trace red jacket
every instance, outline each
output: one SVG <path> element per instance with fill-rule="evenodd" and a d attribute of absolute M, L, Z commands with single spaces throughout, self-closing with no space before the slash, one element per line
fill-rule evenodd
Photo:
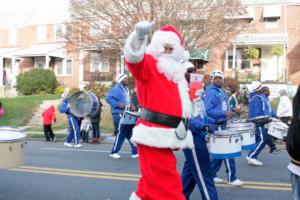
<path fill-rule="evenodd" d="M 52 123 L 52 119 L 55 123 L 56 120 L 55 109 L 53 105 L 51 106 L 45 110 L 44 110 L 42 114 L 43 120 L 43 124 L 46 125 L 51 125 Z"/>

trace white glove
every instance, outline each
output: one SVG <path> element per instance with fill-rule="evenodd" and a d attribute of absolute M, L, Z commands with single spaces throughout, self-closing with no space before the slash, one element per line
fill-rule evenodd
<path fill-rule="evenodd" d="M 139 40 L 143 40 L 144 39 L 146 35 L 148 35 L 150 31 L 152 31 L 155 25 L 155 22 L 144 21 L 140 21 L 142 22 L 138 22 L 135 26 L 135 29 L 137 36 Z"/>

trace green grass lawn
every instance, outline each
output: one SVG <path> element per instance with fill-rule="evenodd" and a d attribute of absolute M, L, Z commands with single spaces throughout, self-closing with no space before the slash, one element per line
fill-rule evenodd
<path fill-rule="evenodd" d="M 42 103 L 43 100 L 51 100 L 58 99 L 61 97 L 58 95 L 33 95 L 31 96 L 24 96 L 9 98 L 0 98 L 0 102 L 2 102 L 2 106 L 4 107 L 5 112 L 4 116 L 0 119 L 0 126 L 21 126 L 25 125 L 33 114 L 35 109 L 38 105 Z"/>

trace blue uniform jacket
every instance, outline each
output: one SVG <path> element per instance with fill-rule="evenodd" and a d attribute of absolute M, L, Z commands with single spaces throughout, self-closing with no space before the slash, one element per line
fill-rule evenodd
<path fill-rule="evenodd" d="M 68 118 L 73 117 L 77 120 L 79 120 L 79 118 L 73 114 L 71 112 L 69 108 L 69 103 L 67 99 L 65 99 L 61 102 L 63 103 L 60 105 L 60 112 L 62 113 L 66 113 L 66 114 Z"/>
<path fill-rule="evenodd" d="M 111 89 L 105 98 L 105 99 L 109 105 L 110 103 L 111 109 L 113 114 L 123 113 L 124 110 L 119 108 L 118 105 L 122 104 L 126 104 L 125 105 L 129 103 L 129 94 L 128 95 L 127 97 L 126 92 L 129 93 L 128 88 L 123 86 L 121 83 L 118 83 Z"/>
<path fill-rule="evenodd" d="M 271 116 L 272 110 L 270 110 L 269 101 L 265 94 L 257 94 L 254 92 L 250 94 L 249 115 L 248 113 L 249 118 L 251 118 L 261 116 L 267 116 L 265 115 Z"/>
<path fill-rule="evenodd" d="M 226 93 L 223 89 L 218 87 L 213 84 L 209 84 L 206 88 L 206 92 L 204 100 L 206 112 L 208 117 L 212 118 L 217 121 L 215 122 L 223 121 L 227 121 L 227 117 L 225 113 L 222 108 L 223 102 L 224 101 L 226 102 L 227 110 L 229 109 L 228 100 Z"/>

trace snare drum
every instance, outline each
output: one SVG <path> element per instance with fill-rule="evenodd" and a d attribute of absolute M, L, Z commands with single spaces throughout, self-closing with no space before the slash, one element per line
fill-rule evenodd
<path fill-rule="evenodd" d="M 24 162 L 24 153 L 23 148 L 24 150 L 25 140 L 26 136 L 22 133 L 18 131 L 14 130 L 0 129 L 0 169 L 6 169 L 16 167 L 22 165 Z"/>
<path fill-rule="evenodd" d="M 229 132 L 231 132 L 236 133 L 241 135 L 241 140 L 242 150 L 253 150 L 255 147 L 256 142 L 255 137 L 255 125 L 252 123 L 248 123 L 244 122 L 246 123 L 240 123 L 228 124 L 226 128 Z"/>
<path fill-rule="evenodd" d="M 234 134 L 226 130 L 219 130 L 221 131 L 216 131 L 215 133 L 210 135 L 210 153 L 212 158 L 222 159 L 238 157 L 241 156 L 241 136 L 238 134 Z"/>
<path fill-rule="evenodd" d="M 287 135 L 288 130 L 288 126 L 284 123 L 280 121 L 275 121 L 271 122 L 267 124 L 268 130 L 268 134 L 276 138 L 281 139 Z"/>
<path fill-rule="evenodd" d="M 138 112 L 133 112 L 126 110 L 125 110 L 123 114 L 121 120 L 120 118 L 120 122 L 121 124 L 130 125 L 135 125 L 136 121 L 137 121 L 139 116 Z"/>

